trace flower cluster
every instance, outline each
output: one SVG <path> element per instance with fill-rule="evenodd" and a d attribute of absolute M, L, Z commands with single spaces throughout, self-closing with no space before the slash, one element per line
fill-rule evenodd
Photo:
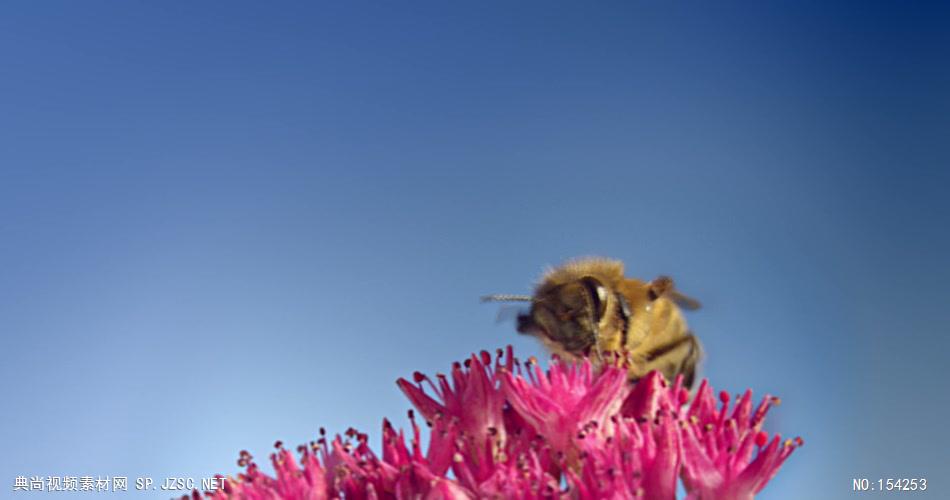
<path fill-rule="evenodd" d="M 381 456 L 370 448 L 367 435 L 352 430 L 329 440 L 322 429 L 320 439 L 298 449 L 300 460 L 280 445 L 270 457 L 277 475 L 264 474 L 245 451 L 238 462 L 246 471 L 223 481 L 224 488 L 204 495 L 214 499 L 378 499 L 561 498 L 578 499 L 625 498 L 676 499 L 677 480 L 681 479 L 688 499 L 752 499 L 776 473 L 783 462 L 802 442 L 800 438 L 785 441 L 762 430 L 763 419 L 778 399 L 768 396 L 753 406 L 751 390 L 734 400 L 724 391 L 717 396 L 704 380 L 692 397 L 678 379 L 670 385 L 655 371 L 634 385 L 627 383 L 627 371 L 619 362 L 597 367 L 587 360 L 569 363 L 554 358 L 546 373 L 533 359 L 523 364 L 513 357 L 511 347 L 492 356 L 485 351 L 453 366 L 450 376 L 439 374 L 433 379 L 417 372 L 411 380 L 400 379 L 397 383 L 429 428 L 428 446 L 422 451 L 420 426 L 410 410 L 411 438 L 383 421 Z"/>

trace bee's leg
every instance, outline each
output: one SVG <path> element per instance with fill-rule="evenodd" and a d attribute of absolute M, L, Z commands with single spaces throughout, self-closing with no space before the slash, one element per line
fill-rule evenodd
<path fill-rule="evenodd" d="M 690 333 L 675 340 L 658 346 L 640 356 L 639 362 L 631 370 L 631 374 L 638 379 L 655 369 L 659 371 L 671 382 L 678 374 L 682 374 L 684 387 L 691 388 L 695 378 L 696 369 L 701 353 L 701 347 L 696 337 Z"/>

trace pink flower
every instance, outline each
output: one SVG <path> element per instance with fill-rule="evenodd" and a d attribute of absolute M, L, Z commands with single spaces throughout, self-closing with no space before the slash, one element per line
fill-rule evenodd
<path fill-rule="evenodd" d="M 687 406 L 690 397 L 678 378 L 671 386 L 655 371 L 630 388 L 626 368 L 617 364 L 596 367 L 587 359 L 574 363 L 555 359 L 545 373 L 531 360 L 522 367 L 509 349 L 493 358 L 484 352 L 452 367 L 451 378 L 439 375 L 436 382 L 417 372 L 413 383 L 401 378 L 397 383 L 429 425 L 429 445 L 422 451 L 420 428 L 410 410 L 411 437 L 383 421 L 381 457 L 368 446 L 368 436 L 351 429 L 329 441 L 322 431 L 318 441 L 299 448 L 300 462 L 279 444 L 271 458 L 276 476 L 263 473 L 244 451 L 239 462 L 246 472 L 224 480 L 224 487 L 204 495 L 216 499 L 378 499 L 562 498 L 567 499 L 632 498 L 675 499 L 677 481 L 681 478 L 689 499 L 748 499 L 762 489 L 802 440 L 771 439 L 760 429 L 767 412 L 778 400 L 767 395 L 753 411 L 749 390 L 730 408 L 730 395 L 721 392 L 719 405 L 705 380 Z"/>
<path fill-rule="evenodd" d="M 284 499 L 327 499 L 328 489 L 326 482 L 326 472 L 314 455 L 305 449 L 301 449 L 301 464 L 298 464 L 290 452 L 282 448 L 278 442 L 278 451 L 270 456 L 277 475 L 276 479 L 262 473 L 246 451 L 242 451 L 238 463 L 246 468 L 246 472 L 235 478 L 225 478 L 217 476 L 223 483 L 222 488 L 215 492 L 209 492 L 206 497 L 218 500 L 237 498 L 251 500 L 279 498 Z M 201 496 L 196 491 L 193 496 L 198 499 Z"/>
<path fill-rule="evenodd" d="M 445 375 L 437 374 L 438 386 L 426 375 L 416 372 L 414 376 L 415 384 L 411 383 L 405 379 L 398 379 L 397 384 L 427 421 L 433 421 L 446 418 L 452 420 L 462 434 L 480 437 L 487 436 L 491 429 L 503 431 L 502 407 L 505 402 L 497 383 L 497 370 L 503 367 L 501 360 L 503 356 L 499 349 L 494 366 L 490 354 L 485 351 L 466 360 L 464 368 L 460 363 L 453 363 L 451 384 Z M 423 382 L 427 383 L 440 402 L 426 394 Z M 513 358 L 509 347 L 506 367 L 510 370 Z"/>
<path fill-rule="evenodd" d="M 589 362 L 577 364 L 561 362 L 555 357 L 549 371 L 546 375 L 537 364 L 529 362 L 526 366 L 527 378 L 505 371 L 502 376 L 504 393 L 512 408 L 534 429 L 545 438 L 555 452 L 570 453 L 577 433 L 582 432 L 581 427 L 591 424 L 602 426 L 608 425 L 608 418 L 618 412 L 629 390 L 626 369 L 616 366 L 605 366 L 600 373 L 595 375 L 593 365 Z"/>
<path fill-rule="evenodd" d="M 675 497 L 679 457 L 678 446 L 678 428 L 674 419 L 668 415 L 660 415 L 652 420 L 641 420 L 614 415 L 612 431 L 585 436 L 578 444 L 582 451 L 580 473 L 576 473 L 572 470 L 567 471 L 568 482 L 577 490 L 575 497 L 585 499 L 646 497 L 656 499 L 671 499 Z"/>
<path fill-rule="evenodd" d="M 434 425 L 438 423 L 458 436 L 464 461 L 457 461 L 453 471 L 471 487 L 493 475 L 496 458 L 506 445 L 506 429 L 503 411 L 505 401 L 498 379 L 499 371 L 510 370 L 514 361 L 510 346 L 505 357 L 501 350 L 497 351 L 494 366 L 489 352 L 483 351 L 478 355 L 473 355 L 464 364 L 454 363 L 452 368 L 451 383 L 445 375 L 437 374 L 438 384 L 434 383 L 430 378 L 417 372 L 414 376 L 415 384 L 403 379 L 398 379 L 397 384 L 427 421 Z M 426 395 L 424 383 L 428 385 L 438 400 Z M 455 452 L 455 448 L 445 447 L 446 452 Z M 503 358 L 507 360 L 507 364 L 501 364 Z"/>
<path fill-rule="evenodd" d="M 765 395 L 753 413 L 751 391 L 746 391 L 729 414 L 730 395 L 724 391 L 718 396 L 722 406 L 717 412 L 712 390 L 704 379 L 682 423 L 681 437 L 683 464 L 683 480 L 691 499 L 740 499 L 753 498 L 777 472 L 779 468 L 795 448 L 804 444 L 800 437 L 783 442 L 778 434 L 770 441 L 761 427 L 769 408 L 780 401 L 776 398 Z"/>

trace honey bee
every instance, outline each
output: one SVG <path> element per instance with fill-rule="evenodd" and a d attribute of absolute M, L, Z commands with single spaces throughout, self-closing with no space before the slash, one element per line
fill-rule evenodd
<path fill-rule="evenodd" d="M 602 258 L 586 258 L 569 262 L 546 273 L 532 295 L 491 295 L 482 297 L 482 301 L 522 301 L 531 303 L 530 310 L 517 316 L 517 332 L 537 337 L 553 352 L 568 359 L 586 356 L 602 363 L 607 352 L 625 356 L 629 367 L 630 379 L 634 381 L 657 369 L 670 381 L 682 373 L 686 387 L 692 387 L 702 350 L 698 339 L 689 331 L 681 309 L 696 309 L 700 306 L 697 301 L 680 293 L 675 289 L 671 277 L 661 276 L 649 282 L 625 277 L 623 262 Z"/>

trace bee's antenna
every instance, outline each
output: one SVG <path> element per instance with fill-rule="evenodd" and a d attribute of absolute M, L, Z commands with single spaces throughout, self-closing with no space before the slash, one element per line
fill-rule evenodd
<path fill-rule="evenodd" d="M 526 295 L 500 294 L 495 294 L 491 295 L 482 296 L 480 299 L 481 302 L 532 302 L 532 296 Z"/>

